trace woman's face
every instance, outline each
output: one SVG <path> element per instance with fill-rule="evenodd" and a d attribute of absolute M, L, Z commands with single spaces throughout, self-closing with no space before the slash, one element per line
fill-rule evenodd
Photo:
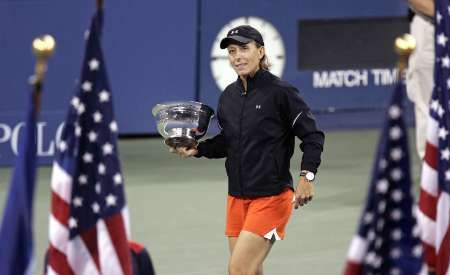
<path fill-rule="evenodd" d="M 231 44 L 227 47 L 228 53 L 228 57 L 231 65 L 236 72 L 240 76 L 253 76 L 255 72 L 259 69 L 259 61 L 263 58 L 264 54 L 264 47 L 257 48 L 256 43 L 253 41 L 243 45 Z"/>

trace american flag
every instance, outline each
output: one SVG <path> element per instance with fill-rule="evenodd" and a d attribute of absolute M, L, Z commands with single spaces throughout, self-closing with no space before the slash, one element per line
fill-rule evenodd
<path fill-rule="evenodd" d="M 450 275 L 449 263 L 450 259 L 450 139 L 449 135 L 450 127 L 449 97 L 450 89 L 450 46 L 448 41 L 450 34 L 450 0 L 435 0 L 435 45 L 434 88 L 430 104 L 428 123 L 426 150 L 422 169 L 421 186 L 419 202 L 419 221 L 421 228 L 426 261 L 430 269 L 434 269 L 437 275 Z"/>
<path fill-rule="evenodd" d="M 33 213 L 33 207 L 36 171 L 36 121 L 38 113 L 41 84 L 38 84 L 36 91 L 30 98 L 29 106 L 25 126 L 23 132 L 20 136 L 19 149 L 9 189 L 8 197 L 4 212 L 0 230 L 0 242 L 1 246 L 0 253 L 0 274 L 5 275 L 14 275 L 33 274 Z M 32 97 L 36 98 L 33 101 Z"/>
<path fill-rule="evenodd" d="M 47 274 L 131 274 L 130 252 L 127 244 L 128 228 L 128 218 L 122 176 L 118 154 L 117 140 L 118 126 L 114 119 L 112 97 L 107 78 L 106 69 L 100 42 L 100 32 L 102 24 L 102 12 L 99 10 L 92 19 L 90 30 L 88 34 L 80 84 L 70 103 L 69 109 L 61 139 L 58 144 L 58 152 L 54 163 L 51 182 L 52 196 L 49 230 L 50 244 L 48 254 Z"/>
<path fill-rule="evenodd" d="M 416 221 L 413 209 L 414 202 L 411 192 L 410 161 L 408 147 L 407 134 L 403 115 L 404 111 L 403 106 L 404 92 L 403 83 L 398 83 L 387 111 L 387 117 L 380 137 L 370 185 L 368 191 L 365 207 L 361 217 L 358 230 L 351 242 L 347 258 L 347 263 L 344 271 L 344 275 L 368 274 L 411 275 L 423 273 L 422 248 L 419 237 L 420 233 Z"/>

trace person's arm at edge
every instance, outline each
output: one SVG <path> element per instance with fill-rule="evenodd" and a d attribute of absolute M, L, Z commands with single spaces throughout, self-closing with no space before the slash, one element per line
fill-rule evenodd
<path fill-rule="evenodd" d="M 408 2 L 412 9 L 419 12 L 424 14 L 430 17 L 434 17 L 434 1 L 432 0 L 408 0 Z"/>

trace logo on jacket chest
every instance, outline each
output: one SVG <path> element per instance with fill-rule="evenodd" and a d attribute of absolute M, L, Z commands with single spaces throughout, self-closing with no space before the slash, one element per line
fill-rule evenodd
<path fill-rule="evenodd" d="M 261 109 L 261 105 L 257 104 L 256 107 L 257 110 Z"/>

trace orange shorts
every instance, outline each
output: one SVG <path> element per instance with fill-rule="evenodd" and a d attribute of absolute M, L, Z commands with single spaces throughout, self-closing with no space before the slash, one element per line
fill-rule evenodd
<path fill-rule="evenodd" d="M 249 231 L 267 239 L 283 240 L 285 233 L 285 228 L 291 215 L 293 206 L 293 191 L 289 188 L 276 195 L 263 197 L 251 198 L 242 198 L 228 195 L 227 206 L 226 228 L 225 235 L 229 237 L 238 237 L 242 230 Z"/>

